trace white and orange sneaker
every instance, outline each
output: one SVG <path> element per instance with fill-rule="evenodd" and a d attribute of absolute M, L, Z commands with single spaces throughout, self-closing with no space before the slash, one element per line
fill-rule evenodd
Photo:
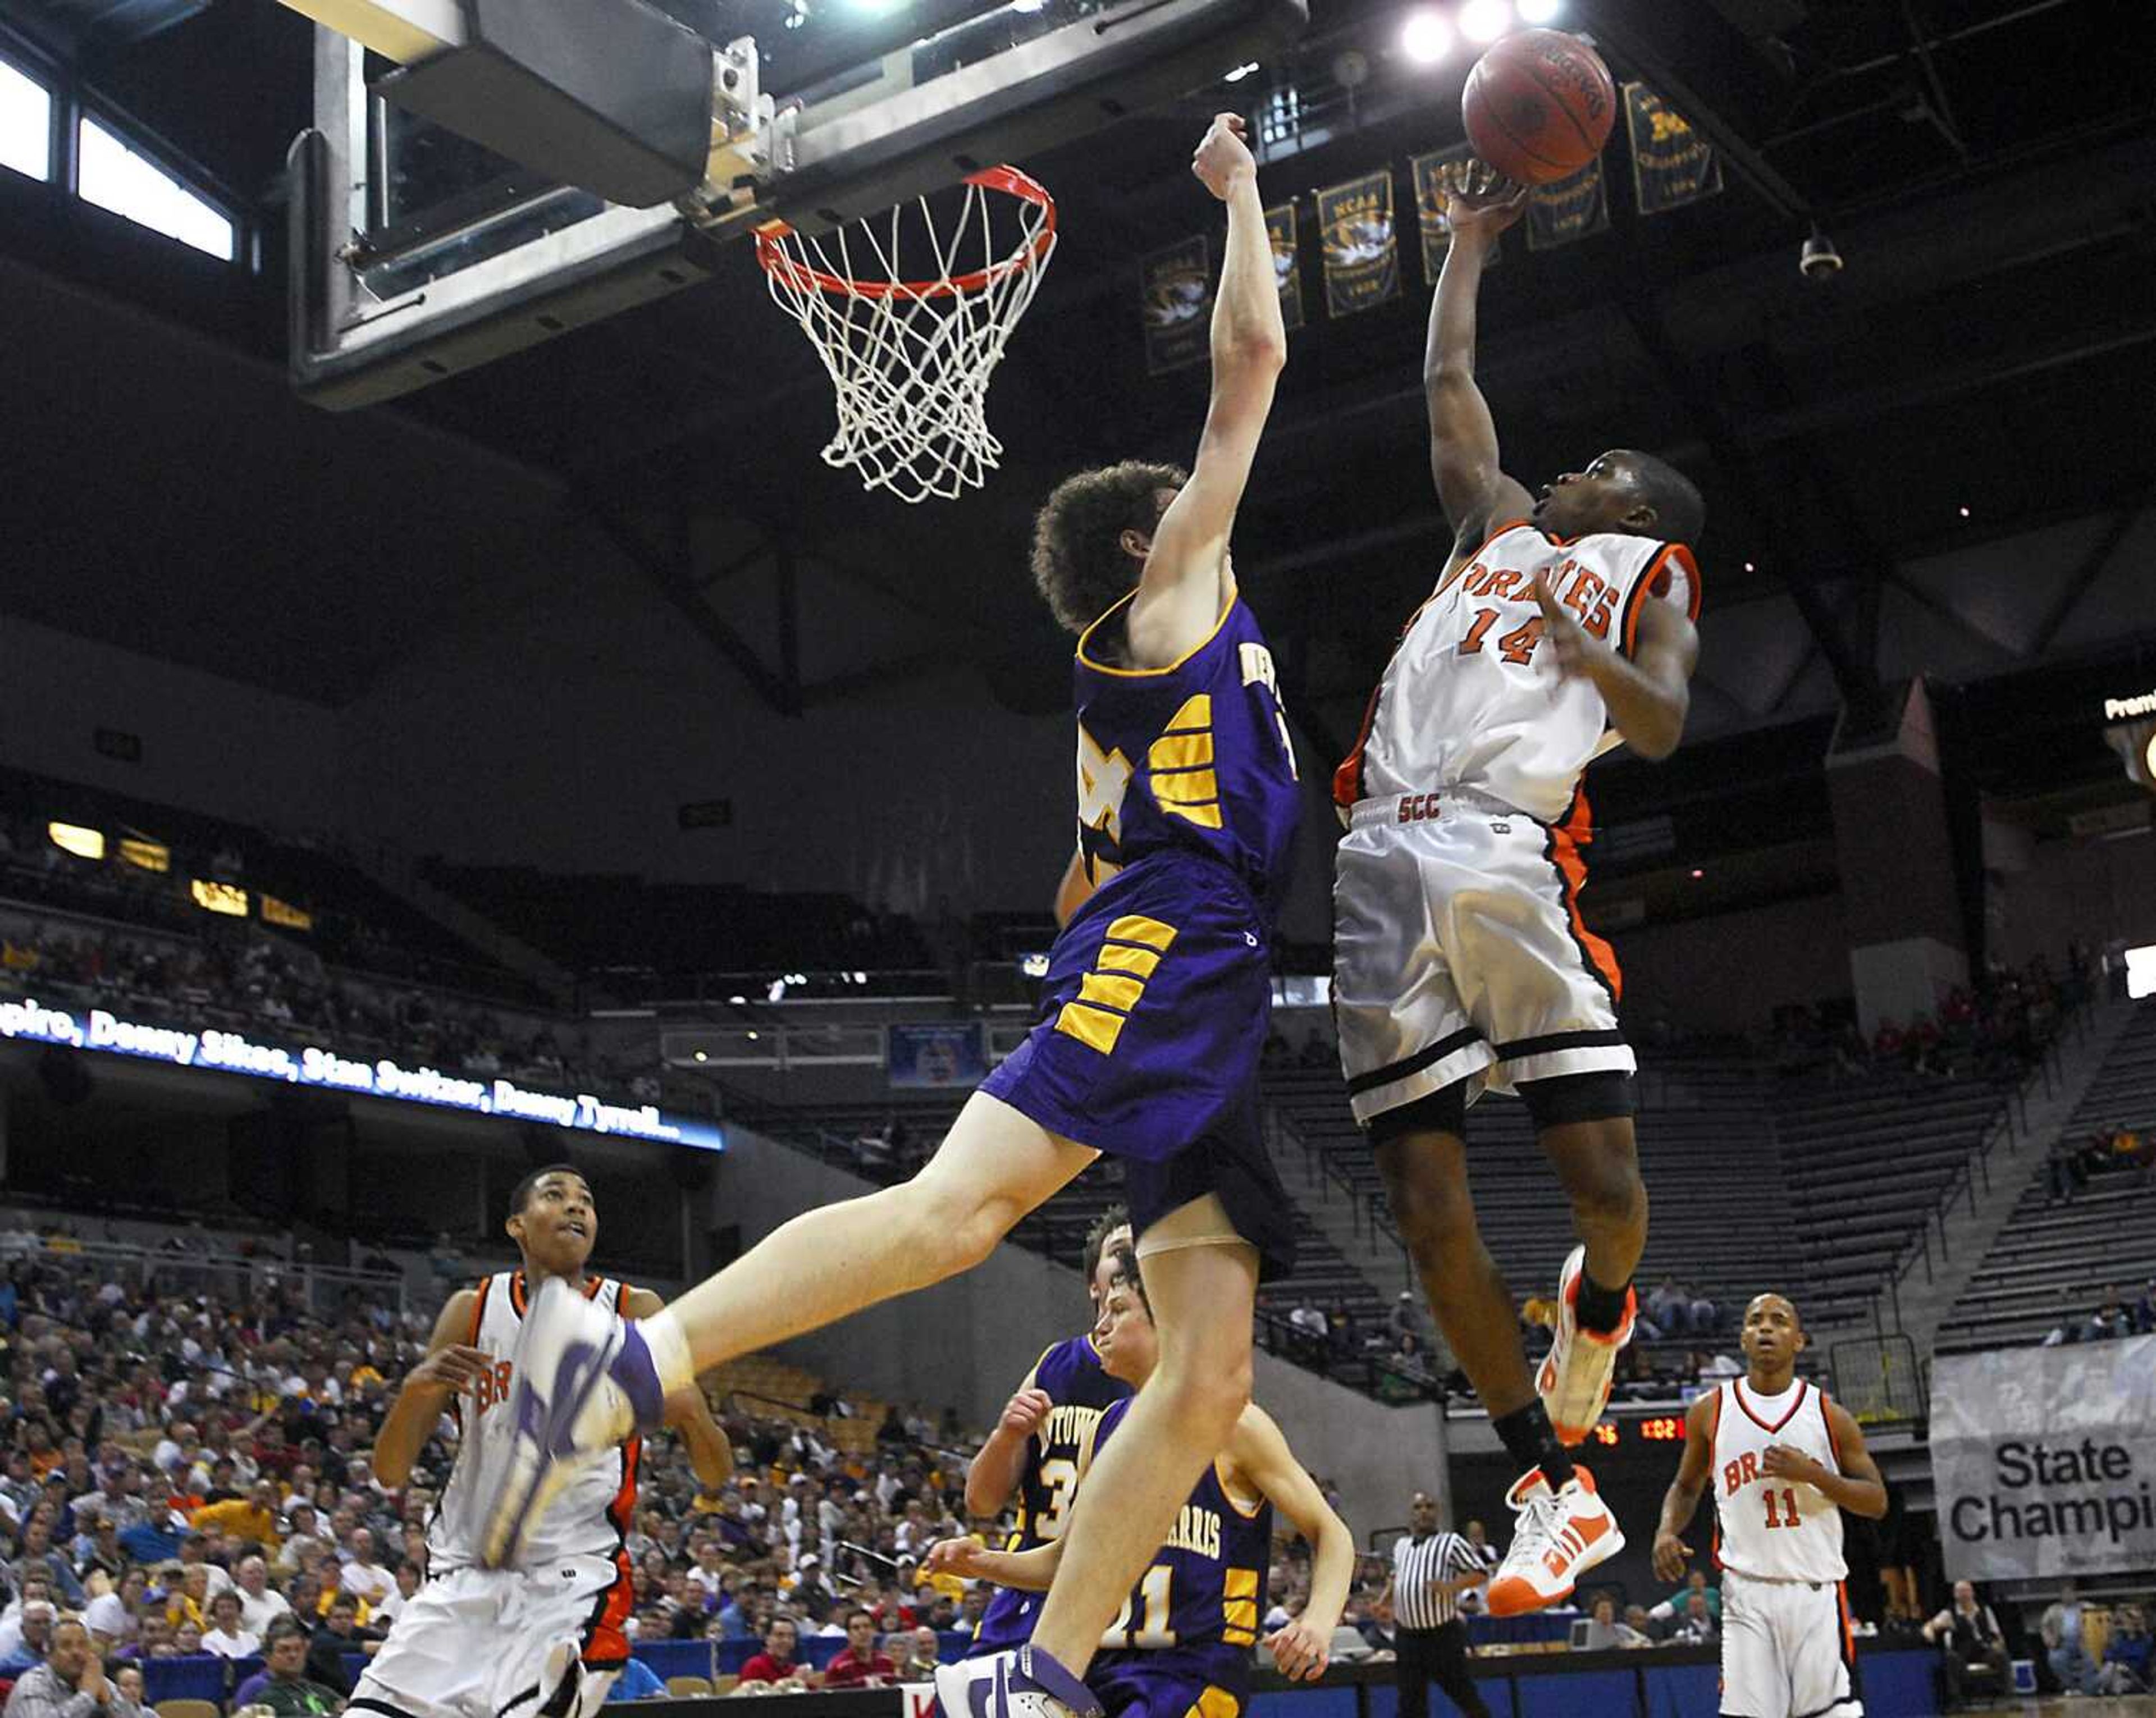
<path fill-rule="evenodd" d="M 1537 1388 L 1559 1442 L 1569 1447 L 1584 1441 L 1601 1418 L 1610 1397 L 1616 1354 L 1631 1341 L 1636 1318 L 1636 1291 L 1627 1288 L 1624 1315 L 1617 1330 L 1605 1334 L 1582 1329 L 1578 1324 L 1576 1310 L 1584 1265 L 1584 1247 L 1578 1246 L 1568 1254 L 1561 1273 L 1553 1345 L 1537 1372 Z"/>
<path fill-rule="evenodd" d="M 1506 1500 L 1517 1515 L 1515 1533 L 1505 1557 L 1489 1583 L 1485 1601 L 1491 1615 L 1519 1615 L 1543 1608 L 1568 1597 L 1581 1575 L 1621 1551 L 1625 1541 L 1612 1512 L 1599 1495 L 1591 1475 L 1584 1468 L 1575 1467 L 1573 1480 L 1553 1491 L 1537 1467 L 1516 1481 Z"/>

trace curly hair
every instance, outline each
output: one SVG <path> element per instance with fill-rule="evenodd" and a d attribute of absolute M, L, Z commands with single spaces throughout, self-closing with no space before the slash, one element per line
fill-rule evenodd
<path fill-rule="evenodd" d="M 1127 529 L 1151 535 L 1163 512 L 1158 493 L 1182 488 L 1188 474 L 1177 466 L 1132 460 L 1071 476 L 1058 485 L 1036 517 L 1031 562 L 1034 582 L 1061 626 L 1075 634 L 1082 632 L 1135 586 L 1137 564 L 1122 547 L 1121 534 Z"/>

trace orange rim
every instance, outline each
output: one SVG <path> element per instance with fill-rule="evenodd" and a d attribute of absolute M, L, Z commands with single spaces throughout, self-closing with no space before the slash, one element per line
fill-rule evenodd
<path fill-rule="evenodd" d="M 1057 212 L 1051 195 L 1035 180 L 1019 169 L 1006 165 L 984 169 L 968 176 L 963 182 L 1003 192 L 1044 209 L 1045 219 L 1030 241 L 1010 256 L 983 269 L 932 282 L 858 281 L 800 263 L 786 253 L 782 242 L 794 232 L 788 223 L 777 220 L 756 231 L 757 259 L 767 273 L 801 290 L 814 290 L 834 295 L 873 300 L 899 296 L 924 299 L 975 294 L 1044 259 L 1053 244 L 1056 230 Z"/>

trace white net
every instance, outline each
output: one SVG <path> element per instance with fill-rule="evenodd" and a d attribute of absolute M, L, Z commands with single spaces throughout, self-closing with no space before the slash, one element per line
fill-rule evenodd
<path fill-rule="evenodd" d="M 781 224 L 758 234 L 757 249 L 775 301 L 796 321 L 817 350 L 836 389 L 837 430 L 822 454 L 827 464 L 855 471 L 867 490 L 883 489 L 910 504 L 934 496 L 955 500 L 997 467 L 1004 449 L 986 423 L 989 381 L 1040 281 L 1056 243 L 1054 202 L 1037 183 L 1014 169 L 1001 167 L 970 176 L 941 215 L 926 197 L 817 238 L 804 238 Z"/>

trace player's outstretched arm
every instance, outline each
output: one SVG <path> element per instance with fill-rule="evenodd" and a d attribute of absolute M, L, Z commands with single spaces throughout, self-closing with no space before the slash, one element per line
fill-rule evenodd
<path fill-rule="evenodd" d="M 1496 522 L 1527 517 L 1532 505 L 1526 489 L 1502 471 L 1495 423 L 1476 379 L 1477 303 L 1487 250 L 1524 210 L 1527 194 L 1476 163 L 1455 180 L 1449 198 L 1448 219 L 1452 238 L 1432 305 L 1424 356 L 1424 382 L 1430 419 L 1432 472 L 1445 513 L 1455 534 L 1455 554 L 1471 554 Z"/>
<path fill-rule="evenodd" d="M 1229 1459 L 1295 1526 L 1314 1548 L 1309 1597 L 1301 1615 L 1266 1639 L 1280 1672 L 1291 1680 L 1315 1680 L 1326 1672 L 1334 1630 L 1339 1626 L 1351 1587 L 1356 1561 L 1353 1536 L 1296 1457 L 1278 1425 L 1254 1403 L 1245 1408 L 1229 1443 Z"/>
<path fill-rule="evenodd" d="M 1686 1444 L 1678 1471 L 1665 1496 L 1652 1550 L 1652 1566 L 1657 1578 L 1673 1582 L 1682 1581 L 1691 1548 L 1680 1538 L 1691 1524 L 1711 1475 L 1717 1392 L 1710 1392 L 1696 1399 L 1687 1411 Z"/>
<path fill-rule="evenodd" d="M 379 1430 L 371 1460 L 374 1474 L 382 1484 L 394 1490 L 408 1483 L 413 1462 L 435 1429 L 443 1412 L 457 1392 L 471 1389 L 490 1365 L 485 1352 L 462 1341 L 471 1331 L 477 1303 L 476 1292 L 467 1287 L 451 1295 L 441 1311 L 429 1340 L 427 1355 L 406 1377 Z"/>
<path fill-rule="evenodd" d="M 688 1450 L 692 1468 L 700 1483 L 709 1488 L 723 1484 L 734 1472 L 735 1459 L 731 1442 L 723 1428 L 718 1425 L 701 1387 L 692 1383 L 669 1396 L 664 1405 L 664 1424 L 680 1436 Z M 625 1290 L 621 1305 L 624 1316 L 633 1319 L 649 1318 L 664 1308 L 664 1300 L 651 1290 L 631 1287 Z"/>
<path fill-rule="evenodd" d="M 1139 667 L 1162 667 L 1190 653 L 1213 632 L 1234 589 L 1226 557 L 1230 534 L 1286 356 L 1286 338 L 1255 161 L 1243 138 L 1244 124 L 1236 115 L 1218 115 L 1194 158 L 1194 172 L 1229 210 L 1225 258 L 1211 324 L 1212 392 L 1208 416 L 1190 478 L 1159 521 L 1126 626 L 1132 660 Z"/>
<path fill-rule="evenodd" d="M 1061 1559 L 1064 1541 L 1060 1539 L 1024 1552 L 1007 1553 L 988 1550 L 978 1538 L 969 1536 L 938 1541 L 931 1547 L 921 1567 L 923 1575 L 951 1574 L 966 1580 L 980 1580 L 1018 1591 L 1045 1592 L 1052 1583 Z"/>
<path fill-rule="evenodd" d="M 1004 1408 L 997 1425 L 968 1469 L 964 1500 L 969 1517 L 993 1518 L 1004 1509 L 1023 1476 L 1029 1441 L 1054 1405 L 1051 1398 L 1036 1386 L 1038 1362 Z"/>
<path fill-rule="evenodd" d="M 1888 1507 L 1886 1488 L 1855 1418 L 1837 1403 L 1828 1400 L 1825 1411 L 1839 1470 L 1830 1468 L 1789 1446 L 1778 1445 L 1768 1449 L 1762 1460 L 1762 1472 L 1772 1477 L 1794 1479 L 1810 1485 L 1840 1507 L 1853 1514 L 1873 1519 L 1883 1518 Z"/>
<path fill-rule="evenodd" d="M 1533 589 L 1544 620 L 1544 635 L 1553 647 L 1561 674 L 1590 680 L 1602 696 L 1610 723 L 1631 748 L 1652 761 L 1667 757 L 1681 741 L 1689 708 L 1689 680 L 1698 658 L 1698 635 L 1691 620 L 1673 603 L 1657 600 L 1645 603 L 1640 610 L 1633 650 L 1629 658 L 1614 645 L 1586 633 L 1575 613 L 1558 600 L 1543 577 L 1537 576 Z"/>

